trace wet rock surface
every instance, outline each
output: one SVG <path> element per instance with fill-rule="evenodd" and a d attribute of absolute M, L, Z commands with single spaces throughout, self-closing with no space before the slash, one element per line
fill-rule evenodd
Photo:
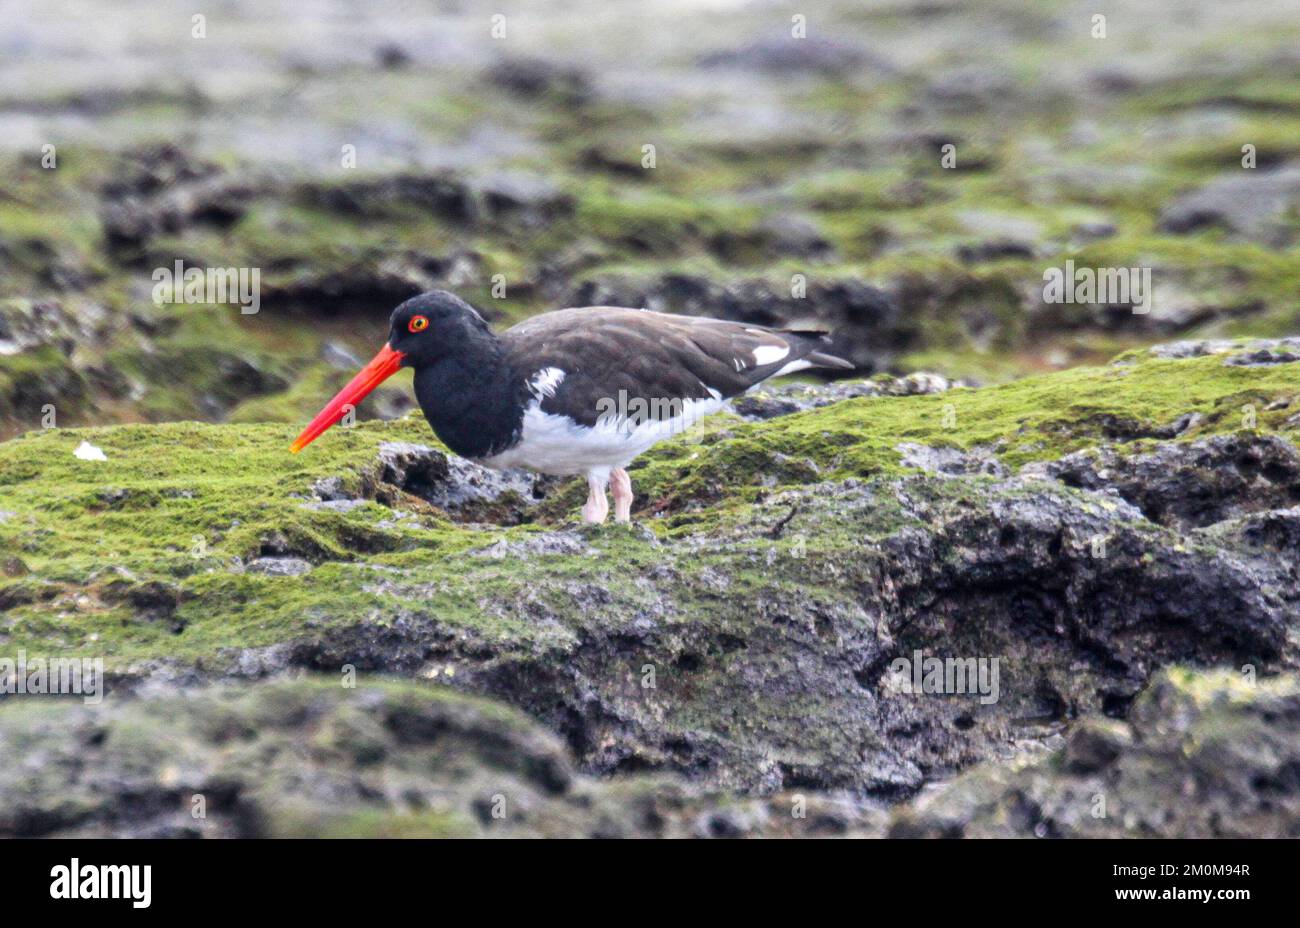
<path fill-rule="evenodd" d="M 379 479 L 382 483 L 395 487 L 447 512 L 459 521 L 493 521 L 499 524 L 515 524 L 526 520 L 529 508 L 536 504 L 557 481 L 526 471 L 496 471 L 431 447 L 407 443 L 390 442 L 379 446 Z"/>
<path fill-rule="evenodd" d="M 1284 223 L 1287 214 L 1300 208 L 1300 166 L 1288 165 L 1272 170 L 1242 170 L 1217 178 L 1196 191 L 1181 196 L 1165 207 L 1160 216 L 1161 227 L 1167 231 L 1184 234 L 1210 226 L 1222 227 L 1236 237 L 1280 248 L 1294 243 L 1294 230 Z"/>
<path fill-rule="evenodd" d="M 165 686 L 142 699 L 101 710 L 64 703 L 27 717 L 0 712 L 0 742 L 9 757 L 23 757 L 0 775 L 0 834 L 6 837 L 405 837 L 702 837 L 830 835 L 879 830 L 884 811 L 848 797 L 801 797 L 795 818 L 796 796 L 738 802 L 720 810 L 711 794 L 674 779 L 639 777 L 611 785 L 580 775 L 558 739 L 519 714 L 449 692 L 398 684 L 368 683 L 349 690 L 339 683 L 307 682 L 202 689 L 181 697 Z"/>
<path fill-rule="evenodd" d="M 1300 834 L 1295 779 L 1300 762 L 1296 721 L 1300 707 L 1300 684 L 1294 674 L 1257 681 L 1248 673 L 1197 673 L 1178 669 L 1162 672 L 1136 701 L 1126 722 L 1084 721 L 1073 730 L 1062 749 L 1018 769 L 987 767 L 963 776 L 898 814 L 888 828 L 893 837 L 1106 837 L 1293 838 Z"/>
<path fill-rule="evenodd" d="M 0 736 L 26 751 L 47 724 L 89 730 L 104 767 L 78 773 L 44 747 L 38 771 L 14 768 L 0 784 L 14 798 L 0 824 L 10 834 L 366 833 L 659 834 L 978 834 L 1034 769 L 1033 804 L 996 817 L 999 828 L 1085 834 L 1079 811 L 1044 793 L 1063 779 L 1112 776 L 1132 759 L 1153 777 L 1183 777 L 1179 750 L 1154 747 L 1147 725 L 1184 724 L 1187 712 L 1158 696 L 1171 666 L 1198 680 L 1216 668 L 1291 681 L 1300 669 L 1300 460 L 1287 414 L 1300 394 L 1287 362 L 1245 367 L 1228 363 L 1243 353 L 1282 352 L 1288 343 L 1262 341 L 1160 348 L 1081 375 L 1070 371 L 1000 388 L 957 388 L 935 375 L 777 388 L 635 471 L 637 524 L 581 527 L 570 522 L 574 485 L 485 471 L 424 442 L 420 419 L 347 428 L 316 466 L 283 457 L 284 435 L 271 426 L 187 426 L 167 441 L 206 462 L 227 461 L 237 484 L 159 483 L 151 427 L 106 431 L 94 439 L 116 471 L 110 481 L 73 470 L 95 526 L 159 510 L 158 534 L 116 555 L 122 566 L 50 573 L 43 508 L 0 488 L 4 531 L 23 559 L 0 583 L 0 635 L 29 652 L 108 649 L 110 686 L 102 707 L 6 698 L 0 705 Z M 1261 829 L 1285 832 L 1285 805 L 1262 802 L 1287 768 L 1257 766 L 1232 745 L 1222 777 L 1256 785 L 1225 791 L 1222 808 L 1255 801 Z M 69 453 L 30 456 L 26 449 L 66 440 L 55 432 L 0 447 L 19 486 L 51 467 L 86 467 Z M 1017 464 L 1008 436 L 1040 428 L 1023 448 L 1086 427 L 1088 446 Z M 1097 826 L 1141 833 L 1203 833 L 1207 820 L 1156 816 L 1148 811 Z M 138 730 L 160 739 L 145 772 L 126 773 L 116 752 Z M 246 732 L 255 762 L 216 748 L 208 711 Z M 1286 721 L 1267 712 L 1242 717 L 1242 738 L 1287 739 Z M 219 804 L 211 826 L 196 826 L 178 803 L 198 792 Z M 1170 405 L 1159 413 L 1123 414 L 1123 402 L 1147 402 L 1162 388 Z M 235 504 L 228 517 L 198 522 L 169 541 L 166 526 Z M 1242 396 L 1255 403 L 1257 428 L 1239 428 Z M 998 437 L 980 430 L 996 415 L 1013 424 Z M 1044 399 L 1057 379 L 1075 405 Z M 866 453 L 869 462 L 844 475 L 844 457 Z M 803 819 L 789 814 L 796 801 L 818 811 Z M 1018 395 L 1038 405 L 1000 411 Z M 498 792 L 511 812 L 491 817 Z M 1223 737 L 1238 746 L 1236 714 Z"/>
<path fill-rule="evenodd" d="M 1205 441 L 1166 445 L 1149 454 L 1123 455 L 1112 451 L 1075 453 L 1038 470 L 1068 485 L 1093 490 L 1110 489 L 1140 509 L 1148 520 L 1179 530 L 1200 528 L 1251 513 L 1300 506 L 1300 457 L 1294 444 L 1274 436 L 1220 436 Z"/>
<path fill-rule="evenodd" d="M 195 689 L 183 697 L 166 685 L 137 700 L 96 707 L 57 702 L 26 711 L 0 713 L 0 746 L 26 762 L 6 765 L 0 777 L 0 835 L 7 837 L 764 837 L 1297 837 L 1294 792 L 1298 682 L 1293 674 L 1258 681 L 1232 672 L 1200 673 L 1177 668 L 1162 672 L 1139 697 L 1126 721 L 1085 719 L 1054 749 L 1019 765 L 983 765 L 892 809 L 847 793 L 792 791 L 761 798 L 724 797 L 674 776 L 647 773 L 597 780 L 578 772 L 563 743 L 524 716 L 441 689 L 373 682 L 349 689 L 336 682 L 306 681 Z"/>
<path fill-rule="evenodd" d="M 848 542 L 833 561 L 754 551 L 753 540 L 770 534 L 765 524 L 718 541 L 654 545 L 653 566 L 635 593 L 614 590 L 596 538 L 582 552 L 584 580 L 552 578 L 493 601 L 491 609 L 559 632 L 542 647 L 517 640 L 442 639 L 436 616 L 401 609 L 384 651 L 375 651 L 372 627 L 361 625 L 294 642 L 281 665 L 320 669 L 353 663 L 366 669 L 410 674 L 428 661 L 454 668 L 454 685 L 509 701 L 561 732 L 584 768 L 603 774 L 650 768 L 674 769 L 709 783 L 759 794 L 791 788 L 850 789 L 893 799 L 911 794 L 930 777 L 994 755 L 1008 742 L 1049 739 L 1074 717 L 1113 711 L 1130 701 L 1154 668 L 1176 661 L 1293 666 L 1296 656 L 1286 634 L 1296 615 L 1296 553 L 1284 544 L 1300 520 L 1297 511 L 1272 514 L 1285 532 L 1253 547 L 1219 537 L 1212 548 L 1144 526 L 1137 510 L 1105 498 L 1099 503 L 1017 481 L 990 482 L 955 499 L 942 483 L 920 477 L 886 486 L 820 486 L 812 493 L 782 496 L 779 505 L 799 508 L 785 536 L 821 529 L 860 538 L 884 495 L 903 502 L 907 525 L 879 541 Z M 969 696 L 935 701 L 880 690 L 892 661 L 918 653 L 1001 656 L 1004 692 L 994 707 Z M 666 621 L 689 602 L 718 596 L 707 623 Z M 748 594 L 728 580 L 757 560 L 771 585 Z M 572 548 L 502 551 L 502 556 L 537 558 Z M 715 714 L 721 705 L 743 710 L 743 726 Z M 397 580 L 379 586 L 392 597 L 410 595 Z M 808 592 L 778 592 L 785 576 Z"/>
<path fill-rule="evenodd" d="M 346 482 L 337 476 L 319 479 L 310 487 L 313 499 L 301 504 L 307 510 L 346 513 L 373 501 L 392 506 L 403 499 L 416 499 L 438 509 L 457 522 L 490 522 L 501 525 L 512 525 L 531 520 L 531 510 L 559 483 L 555 479 L 525 471 L 496 471 L 431 446 L 410 442 L 384 442 L 378 448 L 375 459 L 359 480 Z M 394 517 L 405 517 L 410 514 L 399 510 Z"/>

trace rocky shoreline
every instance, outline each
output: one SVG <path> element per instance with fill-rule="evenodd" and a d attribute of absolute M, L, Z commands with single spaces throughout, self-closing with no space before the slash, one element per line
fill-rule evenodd
<path fill-rule="evenodd" d="M 164 425 L 39 431 L 0 445 L 0 538 L 11 555 L 0 583 L 0 633 L 9 652 L 103 656 L 110 690 L 101 706 L 10 696 L 0 701 L 0 749 L 28 760 L 0 775 L 0 831 L 6 834 L 1087 835 L 1295 835 L 1294 734 L 1300 607 L 1300 379 L 1288 340 L 1171 345 L 1119 357 L 1112 364 L 975 389 L 922 379 L 776 388 L 751 397 L 748 418 L 726 414 L 646 455 L 633 526 L 575 527 L 579 487 L 483 474 L 439 450 L 419 418 L 358 424 L 317 455 L 283 456 L 290 430 L 276 426 Z M 995 689 L 911 692 L 899 660 L 995 661 Z M 104 450 L 105 462 L 77 461 L 70 452 L 83 439 Z M 208 818 L 199 824 L 186 811 L 193 796 L 207 797 Z"/>

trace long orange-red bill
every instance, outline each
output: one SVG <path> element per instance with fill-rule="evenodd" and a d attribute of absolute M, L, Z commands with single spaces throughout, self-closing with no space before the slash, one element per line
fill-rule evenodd
<path fill-rule="evenodd" d="M 291 452 L 296 453 L 313 441 L 338 421 L 381 383 L 398 370 L 405 355 L 385 345 L 372 360 L 330 401 L 302 432 L 290 447 Z"/>

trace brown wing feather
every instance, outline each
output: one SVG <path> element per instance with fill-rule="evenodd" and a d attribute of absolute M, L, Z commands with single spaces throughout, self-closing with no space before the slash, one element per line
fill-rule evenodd
<path fill-rule="evenodd" d="M 784 331 L 735 322 L 614 307 L 571 308 L 535 316 L 501 333 L 513 368 L 526 381 L 545 368 L 559 368 L 566 376 L 542 402 L 543 411 L 567 416 L 586 425 L 594 425 L 603 400 L 617 402 L 621 391 L 627 400 L 703 399 L 716 395 L 727 398 L 741 394 L 796 360 L 804 359 L 812 366 L 851 367 L 849 363 L 823 353 L 828 340 L 823 333 Z M 783 349 L 787 352 L 776 360 L 760 364 L 755 352 L 765 347 Z"/>

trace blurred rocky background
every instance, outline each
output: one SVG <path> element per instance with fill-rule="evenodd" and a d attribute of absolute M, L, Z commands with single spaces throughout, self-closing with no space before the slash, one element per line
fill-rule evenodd
<path fill-rule="evenodd" d="M 1299 316 L 1296 206 L 1300 190 L 1300 24 L 1290 2 L 1107 3 L 1101 39 L 1089 3 L 921 0 L 810 2 L 531 3 L 513 12 L 470 0 L 223 2 L 197 12 L 193 4 L 131 0 L 109 4 L 15 0 L 0 8 L 0 437 L 37 427 L 48 404 L 61 425 L 145 420 L 298 421 L 379 343 L 392 305 L 432 286 L 456 290 L 500 325 L 544 309 L 600 302 L 832 329 L 863 373 L 926 370 L 979 383 L 1106 358 L 1125 348 L 1178 335 L 1291 334 Z M 1155 301 L 1146 315 L 1125 306 L 1044 304 L 1042 272 L 1071 258 L 1080 266 L 1152 267 Z M 180 260 L 193 267 L 259 267 L 263 300 L 256 316 L 227 305 L 154 303 L 152 272 Z M 398 383 L 360 412 L 391 417 L 410 408 Z M 1242 168 L 1243 145 L 1254 146 L 1257 168 Z"/>

